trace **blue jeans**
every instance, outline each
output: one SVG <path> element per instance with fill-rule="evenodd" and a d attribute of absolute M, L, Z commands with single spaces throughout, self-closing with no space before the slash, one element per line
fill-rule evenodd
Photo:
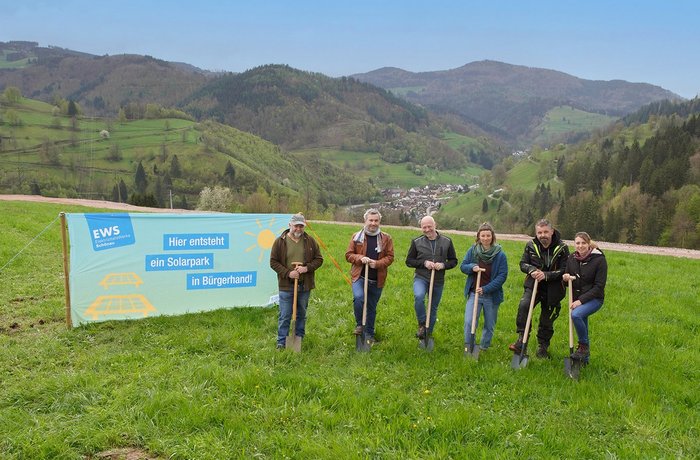
<path fill-rule="evenodd" d="M 365 328 L 365 333 L 370 337 L 374 337 L 375 331 L 376 308 L 381 296 L 383 288 L 379 288 L 376 281 L 368 280 L 367 308 L 367 314 Z M 362 322 L 364 298 L 364 278 L 360 276 L 352 285 L 354 312 L 356 322 L 356 326 L 361 326 Z"/>
<path fill-rule="evenodd" d="M 603 300 L 599 299 L 593 299 L 583 304 L 571 311 L 572 319 L 578 338 L 578 342 L 588 345 L 589 344 L 588 331 L 588 317 L 599 310 L 603 305 Z"/>
<path fill-rule="evenodd" d="M 292 316 L 293 304 L 293 290 L 285 291 L 280 290 L 279 293 L 279 309 L 278 326 L 277 345 L 284 345 L 289 332 L 290 324 Z M 295 336 L 304 337 L 305 333 L 305 328 L 306 312 L 310 295 L 310 290 L 305 291 L 298 291 L 297 302 L 297 310 L 295 332 Z"/>
<path fill-rule="evenodd" d="M 475 329 L 475 338 L 481 312 L 483 309 L 484 325 L 481 339 L 480 348 L 487 349 L 490 347 L 497 320 L 498 310 L 500 304 L 494 304 L 492 296 L 488 294 L 481 294 L 479 297 Z M 467 300 L 465 309 L 464 330 L 465 345 L 471 345 L 471 329 L 475 295 L 475 291 L 471 291 Z"/>
<path fill-rule="evenodd" d="M 429 288 L 429 281 L 423 279 L 415 276 L 413 284 L 414 302 L 414 307 L 417 319 L 420 324 L 425 324 L 427 317 L 425 301 Z M 433 290 L 430 317 L 429 334 L 432 334 L 437 317 L 438 306 L 442 295 L 444 285 L 433 284 Z"/>

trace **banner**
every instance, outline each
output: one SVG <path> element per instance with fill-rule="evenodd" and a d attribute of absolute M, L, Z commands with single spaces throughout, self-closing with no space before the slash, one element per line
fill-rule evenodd
<path fill-rule="evenodd" d="M 141 318 L 162 315 L 172 315 L 243 306 L 266 306 L 277 302 L 278 289 L 276 273 L 269 266 L 270 250 L 275 239 L 288 225 L 291 214 L 208 214 L 110 213 L 82 214 L 66 213 L 70 243 L 69 285 L 71 304 L 71 321 L 74 326 L 90 322 Z"/>

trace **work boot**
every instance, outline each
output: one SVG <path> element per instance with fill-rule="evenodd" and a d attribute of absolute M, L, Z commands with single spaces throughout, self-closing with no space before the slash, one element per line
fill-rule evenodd
<path fill-rule="evenodd" d="M 418 332 L 417 330 L 416 337 L 419 339 L 423 339 L 425 338 L 426 330 L 425 323 L 419 323 Z"/>
<path fill-rule="evenodd" d="M 522 351 L 523 341 L 523 337 L 521 333 L 515 343 L 509 344 L 508 348 L 512 351 L 516 353 L 520 353 Z"/>
<path fill-rule="evenodd" d="M 548 352 L 548 346 L 547 346 L 543 344 L 539 344 L 538 348 L 536 352 L 536 357 L 542 359 L 548 359 L 550 358 L 550 354 Z"/>
<path fill-rule="evenodd" d="M 363 331 L 363 326 L 360 325 L 356 327 L 353 332 L 354 335 L 362 335 Z"/>
<path fill-rule="evenodd" d="M 588 344 L 579 343 L 576 352 L 572 353 L 571 358 L 585 362 L 588 362 L 590 355 L 590 348 Z"/>

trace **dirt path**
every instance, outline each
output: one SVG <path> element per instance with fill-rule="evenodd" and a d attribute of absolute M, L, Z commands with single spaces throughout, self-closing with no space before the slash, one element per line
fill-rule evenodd
<path fill-rule="evenodd" d="M 166 213 L 181 213 L 202 212 L 188 210 L 141 207 L 128 204 L 105 201 L 81 199 L 56 198 L 33 195 L 0 195 L 0 201 L 27 201 L 84 206 L 125 211 L 155 212 Z M 598 242 L 599 246 L 605 250 L 678 257 L 694 259 L 700 259 L 700 250 L 666 247 L 646 246 L 630 244 Z M 504 234 L 498 233 L 498 238 L 516 241 L 527 241 L 533 237 L 520 234 Z M 451 230 L 446 230 L 444 233 L 474 237 L 476 232 L 471 232 Z M 335 222 L 344 225 L 358 225 L 357 223 Z M 386 225 L 385 228 L 410 228 Z M 574 244 L 571 240 L 564 240 L 571 246 Z M 416 227 L 411 227 L 418 231 Z"/>

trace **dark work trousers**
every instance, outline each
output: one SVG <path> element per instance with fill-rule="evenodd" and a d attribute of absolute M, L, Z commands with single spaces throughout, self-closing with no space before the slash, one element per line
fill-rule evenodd
<path fill-rule="evenodd" d="M 554 333 L 553 323 L 559 315 L 561 307 L 561 303 L 548 304 L 546 296 L 546 286 L 539 285 L 536 303 L 540 304 L 541 309 L 538 327 L 537 339 L 539 344 L 548 347 L 551 339 Z M 517 330 L 518 334 L 524 334 L 529 307 L 532 295 L 532 288 L 526 288 L 519 304 L 516 322 Z M 528 342 L 531 342 L 529 333 Z"/>

